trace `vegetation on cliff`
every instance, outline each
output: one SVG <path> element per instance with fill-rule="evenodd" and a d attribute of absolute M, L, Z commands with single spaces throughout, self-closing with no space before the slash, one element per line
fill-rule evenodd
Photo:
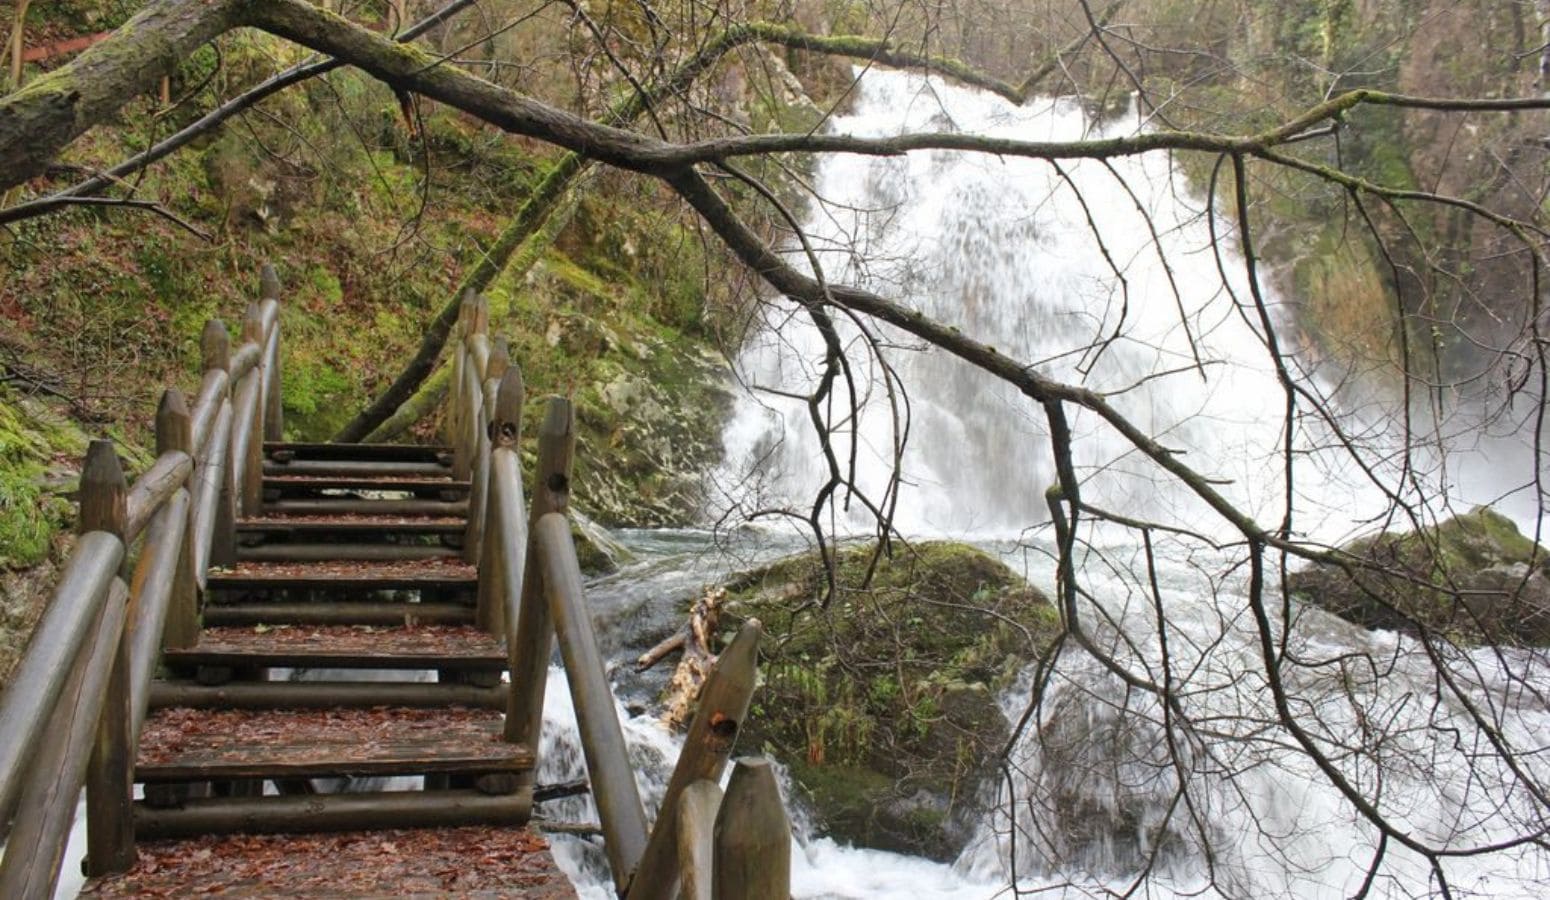
<path fill-rule="evenodd" d="M 1511 520 L 1483 506 L 1427 528 L 1401 532 L 1387 532 L 1342 546 L 1338 555 L 1347 565 L 1315 565 L 1291 574 L 1287 587 L 1292 595 L 1366 627 L 1399 630 L 1415 635 L 1422 628 L 1459 643 L 1474 644 L 1550 646 L 1550 553 L 1522 534 Z"/>
<path fill-rule="evenodd" d="M 1045 597 L 988 553 L 962 543 L 930 542 L 895 546 L 892 556 L 878 557 L 876 545 L 849 545 L 835 558 L 837 590 L 828 606 L 818 602 L 829 585 L 817 554 L 792 557 L 729 581 L 726 611 L 731 618 L 757 617 L 768 631 L 763 677 L 742 740 L 748 752 L 763 746 L 788 765 L 829 835 L 850 843 L 950 860 L 961 850 L 979 813 L 1011 729 L 998 703 L 998 694 L 1046 648 L 1059 628 L 1059 616 Z"/>

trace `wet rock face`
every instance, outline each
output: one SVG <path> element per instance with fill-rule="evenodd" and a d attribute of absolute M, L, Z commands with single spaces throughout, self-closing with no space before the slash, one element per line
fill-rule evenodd
<path fill-rule="evenodd" d="M 819 603 L 828 583 L 816 554 L 794 557 L 730 582 L 727 618 L 758 616 L 766 626 L 764 676 L 740 745 L 741 752 L 766 752 L 787 765 L 826 835 L 856 845 L 951 861 L 962 850 L 982 812 L 977 805 L 997 771 L 996 762 L 1011 730 L 996 696 L 1043 649 L 1059 626 L 1058 615 L 1045 598 L 994 558 L 968 545 L 938 542 L 896 547 L 893 559 L 881 559 L 868 582 L 875 546 L 851 546 L 836 553 L 836 592 L 826 606 Z"/>
<path fill-rule="evenodd" d="M 686 340 L 647 347 L 643 341 L 625 365 L 580 394 L 578 416 L 585 439 L 578 444 L 578 490 L 581 505 L 600 523 L 610 527 L 678 527 L 697 523 L 703 506 L 705 474 L 722 459 L 721 430 L 732 405 L 730 368 L 724 358 L 695 341 Z"/>
<path fill-rule="evenodd" d="M 1340 549 L 1353 560 L 1349 571 L 1321 564 L 1291 575 L 1288 589 L 1299 598 L 1365 627 L 1418 633 L 1419 627 L 1460 642 L 1550 646 L 1550 553 L 1520 533 L 1512 521 L 1483 507 L 1419 532 L 1389 533 L 1358 540 Z"/>

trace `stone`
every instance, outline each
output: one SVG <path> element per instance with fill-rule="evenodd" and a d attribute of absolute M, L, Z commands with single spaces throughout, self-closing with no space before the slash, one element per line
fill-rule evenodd
<path fill-rule="evenodd" d="M 1463 644 L 1550 645 L 1550 553 L 1522 535 L 1511 520 L 1482 506 L 1421 532 L 1385 533 L 1353 541 L 1339 551 L 1352 560 L 1350 573 L 1335 565 L 1317 564 L 1291 574 L 1287 587 L 1294 596 L 1364 627 L 1418 634 L 1422 628 Z"/>
<path fill-rule="evenodd" d="M 995 762 L 1011 731 L 996 695 L 1039 655 L 1059 628 L 1059 615 L 1046 598 L 988 553 L 967 545 L 945 542 L 898 545 L 872 569 L 875 544 L 846 545 L 836 551 L 837 592 L 825 607 L 821 602 L 828 583 L 816 553 L 796 556 L 730 580 L 723 625 L 735 626 L 744 617 L 757 616 L 766 627 L 764 677 L 738 749 L 743 753 L 765 752 L 786 764 L 825 835 L 853 845 L 951 860 L 962 850 L 983 810 L 977 806 L 998 770 Z"/>

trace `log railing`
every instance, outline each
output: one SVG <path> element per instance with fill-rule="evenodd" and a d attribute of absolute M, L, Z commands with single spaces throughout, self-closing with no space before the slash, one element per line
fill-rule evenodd
<path fill-rule="evenodd" d="M 127 484 L 112 442 L 92 441 L 81 472 L 78 538 L 44 614 L 0 704 L 0 838 L 7 844 L 0 865 L 0 898 L 47 898 L 53 894 L 80 791 L 87 791 L 88 875 L 124 871 L 135 860 L 131 788 L 139 732 L 148 707 L 151 681 L 164 648 L 191 646 L 198 639 L 200 598 L 209 566 L 233 562 L 237 511 L 255 515 L 261 502 L 262 439 L 279 436 L 279 284 L 272 267 L 264 266 L 260 302 L 249 305 L 239 347 L 233 352 L 224 326 L 212 320 L 202 334 L 203 377 L 192 411 L 175 388 L 164 392 L 156 417 L 156 459 L 132 484 Z"/>
<path fill-rule="evenodd" d="M 537 760 L 549 662 L 558 639 L 611 871 L 619 896 L 634 900 L 675 897 L 682 881 L 684 897 L 729 900 L 786 900 L 789 896 L 790 828 L 772 771 L 765 760 L 739 759 L 724 798 L 718 785 L 747 712 L 755 684 L 761 624 L 750 619 L 720 656 L 706 683 L 654 826 L 649 828 L 585 598 L 568 513 L 575 436 L 573 404 L 561 397 L 548 398 L 538 436 L 538 453 L 530 505 L 524 511 L 518 446 L 525 395 L 524 383 L 503 342 L 490 343 L 486 301 L 473 294 L 465 296 L 455 332 L 450 403 L 444 425 L 457 470 L 472 481 L 465 559 L 479 563 L 478 621 L 483 629 L 506 638 L 511 680 L 505 738 L 528 746 Z"/>

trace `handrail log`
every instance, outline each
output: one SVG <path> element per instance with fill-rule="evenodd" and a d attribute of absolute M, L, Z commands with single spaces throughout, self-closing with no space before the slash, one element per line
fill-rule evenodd
<path fill-rule="evenodd" d="M 523 507 L 519 454 L 514 447 L 499 447 L 492 455 L 491 483 L 493 492 L 492 515 L 486 533 L 487 546 L 484 566 L 493 566 L 491 602 L 499 608 L 504 627 L 500 633 L 507 637 L 508 663 L 515 686 L 523 671 L 522 646 L 516 636 L 524 574 L 527 567 L 528 529 Z"/>
<path fill-rule="evenodd" d="M 525 387 L 519 368 L 507 367 L 499 384 L 492 392 L 491 417 L 476 486 L 470 501 L 470 529 L 464 534 L 467 542 L 478 538 L 484 545 L 477 550 L 485 562 L 480 572 L 477 601 L 477 623 L 489 633 L 506 637 L 509 648 L 517 645 L 512 631 L 518 619 L 506 615 L 508 592 L 503 591 L 505 570 L 509 569 L 519 580 L 523 576 L 528 539 L 517 452 L 525 397 Z M 511 458 L 498 475 L 509 482 L 498 489 L 491 488 L 491 470 L 497 450 L 508 450 Z M 487 529 L 485 518 L 492 518 Z M 491 503 L 499 505 L 490 511 Z"/>
<path fill-rule="evenodd" d="M 526 745 L 536 753 L 540 743 L 544 695 L 554 640 L 554 630 L 548 604 L 545 600 L 540 566 L 528 565 L 523 575 L 519 617 L 516 624 L 515 641 L 519 654 L 519 667 L 512 671 L 512 701 L 505 724 L 507 741 Z M 567 511 L 575 437 L 573 406 L 567 398 L 550 397 L 538 438 L 538 463 L 533 473 L 534 485 L 529 501 L 529 532 L 546 513 Z M 534 556 L 530 545 L 528 557 Z"/>
<path fill-rule="evenodd" d="M 259 364 L 261 360 L 262 349 L 256 341 L 243 343 L 231 356 L 229 373 L 233 383 L 238 382 Z"/>
<path fill-rule="evenodd" d="M 258 407 L 260 386 L 256 375 L 249 375 L 239 381 L 233 404 L 233 418 L 232 438 L 229 446 L 227 475 L 233 496 L 244 513 L 253 510 L 248 495 L 249 482 L 255 480 L 248 477 L 249 462 L 253 455 L 250 450 L 262 437 L 255 431 L 255 411 Z"/>
<path fill-rule="evenodd" d="M 28 763 L 49 715 L 63 691 L 73 663 L 86 643 L 107 599 L 108 590 L 124 557 L 124 544 L 115 534 L 91 531 L 79 538 L 52 597 L 0 703 L 0 795 L 0 839 L 25 781 L 31 773 Z"/>
<path fill-rule="evenodd" d="M 179 450 L 163 453 L 135 482 L 127 496 L 127 519 L 125 539 L 126 543 L 132 543 L 149 522 L 153 514 L 175 492 L 184 486 L 193 469 L 193 461 L 188 453 Z"/>
<path fill-rule="evenodd" d="M 230 493 L 226 492 L 223 512 L 223 489 L 227 484 L 227 461 L 233 421 L 233 410 L 229 400 L 223 400 L 210 438 L 197 467 L 194 482 L 195 502 L 192 527 L 195 544 L 194 556 L 197 586 L 202 590 L 207 582 L 207 572 L 212 561 L 223 566 L 235 561 L 234 533 L 234 516 L 230 508 Z"/>
<path fill-rule="evenodd" d="M 467 342 L 472 363 L 471 367 L 474 375 L 476 384 L 481 384 L 489 377 L 489 359 L 492 351 L 490 341 L 487 335 L 483 333 L 475 333 L 468 338 Z"/>
<path fill-rule="evenodd" d="M 180 490 L 158 512 L 147 531 L 145 542 L 133 572 L 130 587 L 133 603 L 131 625 L 130 684 L 132 733 L 138 735 L 148 707 L 150 684 L 161 658 L 163 632 L 166 625 L 177 575 L 178 559 L 187 525 L 190 500 L 186 491 Z"/>
<path fill-rule="evenodd" d="M 676 811 L 678 868 L 681 874 L 681 900 L 713 900 L 713 884 L 714 825 L 723 796 L 719 784 L 703 778 L 692 783 L 679 794 Z"/>
<path fill-rule="evenodd" d="M 486 411 L 477 434 L 478 448 L 474 461 L 469 509 L 464 538 L 464 560 L 478 566 L 484 550 L 485 521 L 491 498 L 489 483 L 490 457 L 493 453 L 501 382 L 511 365 L 503 342 L 492 349 L 483 389 L 483 407 Z M 516 420 L 520 432 L 520 412 Z M 485 597 L 485 591 L 481 588 L 480 597 Z"/>
<path fill-rule="evenodd" d="M 222 369 L 208 369 L 204 374 L 199 392 L 192 409 L 192 437 L 194 450 L 196 457 L 203 452 L 223 402 L 227 397 L 229 382 L 227 373 Z"/>
<path fill-rule="evenodd" d="M 678 879 L 676 846 L 680 843 L 676 835 L 677 797 L 691 784 L 700 780 L 719 782 L 747 714 L 757 678 L 758 645 L 763 631 L 758 619 L 748 619 L 722 653 L 706 679 L 679 758 L 670 779 L 653 831 L 628 896 L 630 900 L 671 898 Z"/>
<path fill-rule="evenodd" d="M 585 598 L 568 519 L 561 513 L 548 513 L 537 522 L 536 535 L 544 583 L 576 712 L 584 756 L 605 839 L 605 848 L 616 885 L 622 894 L 646 847 L 647 824 L 604 665 Z"/>
<path fill-rule="evenodd" d="M 265 440 L 278 441 L 282 439 L 281 429 L 282 387 L 280 376 L 280 333 L 277 324 L 268 334 L 263 367 L 264 387 L 263 394 L 264 400 L 262 433 Z"/>
<path fill-rule="evenodd" d="M 115 578 L 105 593 L 105 603 L 88 639 L 66 671 L 64 689 L 57 702 L 51 703 L 47 725 L 37 742 L 37 759 L 21 797 L 20 811 L 8 840 L 5 857 L 0 863 L 0 897 L 17 900 L 46 900 L 53 895 L 68 835 L 106 696 L 106 689 L 126 614 L 127 589 L 121 580 Z"/>

